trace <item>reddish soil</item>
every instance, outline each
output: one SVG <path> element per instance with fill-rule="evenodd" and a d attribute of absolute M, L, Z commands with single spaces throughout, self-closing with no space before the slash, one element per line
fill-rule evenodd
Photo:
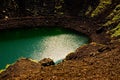
<path fill-rule="evenodd" d="M 9 21 L 5 25 L 6 21 L 2 20 L 0 22 L 1 22 L 0 27 L 1 30 L 6 29 L 8 29 L 8 26 L 5 26 L 8 25 L 12 27 L 10 28 L 17 28 L 24 25 L 24 26 L 35 27 L 46 26 L 50 24 L 52 26 L 56 25 L 59 26 L 63 26 L 66 28 L 74 29 L 75 30 L 79 32 L 81 32 L 87 35 L 91 38 L 91 43 L 83 46 L 77 49 L 76 50 L 76 51 L 70 54 L 60 63 L 56 65 L 49 59 L 47 60 L 45 59 L 37 63 L 38 62 L 34 62 L 28 59 L 21 59 L 17 61 L 13 65 L 9 66 L 6 70 L 1 73 L 0 74 L 0 80 L 95 80 L 119 80 L 120 76 L 120 40 L 111 40 L 108 34 L 104 33 L 107 31 L 103 28 L 98 26 L 94 21 L 92 22 L 89 20 L 81 20 L 69 17 L 65 17 L 59 18 L 60 17 L 54 18 L 55 17 L 49 18 L 47 18 L 47 19 L 43 17 L 43 19 L 37 18 L 23 18 L 23 20 L 16 19 L 6 20 Z M 32 23 L 28 25 L 27 23 L 31 23 L 30 22 Z M 30 21 L 33 20 L 32 22 Z M 14 26 L 13 24 L 14 22 Z"/>

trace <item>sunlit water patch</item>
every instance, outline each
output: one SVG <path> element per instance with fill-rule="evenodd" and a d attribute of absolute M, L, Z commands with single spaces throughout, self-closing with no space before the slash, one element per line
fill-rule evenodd
<path fill-rule="evenodd" d="M 5 64 L 10 64 L 15 62 L 18 59 L 23 57 L 27 58 L 31 58 L 36 60 L 38 61 L 44 58 L 50 58 L 54 60 L 56 62 L 61 61 L 59 60 L 64 59 L 67 54 L 71 52 L 76 51 L 74 50 L 84 44 L 88 43 L 89 40 L 88 37 L 80 33 L 75 32 L 75 31 L 62 28 L 55 27 L 53 28 L 46 28 L 28 29 L 20 29 L 8 30 L 0 31 L 0 69 L 4 68 L 7 65 Z"/>

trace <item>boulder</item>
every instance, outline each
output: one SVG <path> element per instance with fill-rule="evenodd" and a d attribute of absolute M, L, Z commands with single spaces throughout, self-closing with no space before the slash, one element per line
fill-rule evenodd
<path fill-rule="evenodd" d="M 55 64 L 53 60 L 49 58 L 45 58 L 40 61 L 38 62 L 43 66 L 47 66 L 54 65 Z"/>

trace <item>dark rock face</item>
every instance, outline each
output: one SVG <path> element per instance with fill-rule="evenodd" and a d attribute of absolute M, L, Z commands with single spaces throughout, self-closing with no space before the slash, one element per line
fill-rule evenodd
<path fill-rule="evenodd" d="M 64 3 L 65 6 L 65 10 L 69 11 L 68 12 L 68 14 L 75 16 L 79 16 L 77 15 L 81 16 L 85 16 L 85 13 L 90 5 L 91 7 L 95 8 L 99 3 L 99 0 L 78 0 L 80 1 L 76 0 L 64 0 L 65 5 Z"/>
<path fill-rule="evenodd" d="M 34 16 L 47 15 L 49 15 L 54 14 L 55 8 L 55 3 L 56 5 L 55 0 L 25 0 L 27 1 L 23 0 L 1 0 L 0 3 L 0 19 L 4 19 L 6 15 L 7 16 L 11 18 L 16 17 Z M 4 10 L 4 14 L 3 12 Z"/>
<path fill-rule="evenodd" d="M 6 29 L 21 28 L 30 28 L 39 27 L 39 28 L 43 26 L 50 26 L 48 27 L 58 26 L 75 30 L 81 33 L 83 33 L 88 36 L 89 36 L 92 42 L 102 43 L 104 44 L 110 41 L 109 35 L 107 33 L 106 35 L 106 30 L 102 30 L 101 32 L 101 29 L 99 33 L 98 29 L 99 31 L 99 27 L 95 21 L 91 21 L 90 19 L 86 19 L 82 20 L 76 17 L 68 16 L 61 16 L 63 17 L 57 16 L 40 16 L 38 17 L 29 17 L 17 18 L 4 20 L 0 20 L 0 30 Z"/>
<path fill-rule="evenodd" d="M 79 12 L 82 11 L 82 13 L 86 13 L 82 10 L 84 9 L 85 10 L 88 8 L 86 6 L 89 4 L 84 4 L 88 1 L 86 0 L 78 0 L 80 1 L 76 0 L 66 0 L 64 1 L 65 3 L 65 7 L 71 15 L 78 15 Z"/>

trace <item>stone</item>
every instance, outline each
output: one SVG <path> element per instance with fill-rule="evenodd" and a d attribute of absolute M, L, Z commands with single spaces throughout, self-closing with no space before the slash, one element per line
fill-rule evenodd
<path fill-rule="evenodd" d="M 54 65 L 55 64 L 53 60 L 49 58 L 45 58 L 40 61 L 38 62 L 42 65 L 40 66 L 47 66 Z"/>

